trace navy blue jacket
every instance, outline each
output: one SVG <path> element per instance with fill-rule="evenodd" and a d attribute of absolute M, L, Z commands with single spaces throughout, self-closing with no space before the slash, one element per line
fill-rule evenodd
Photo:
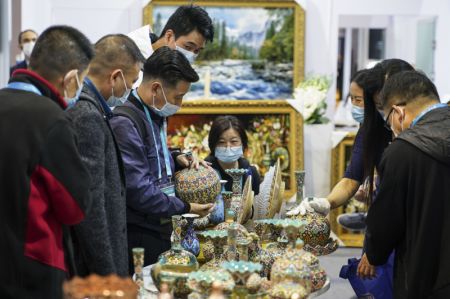
<path fill-rule="evenodd" d="M 160 234 L 162 238 L 170 239 L 171 230 L 171 222 L 167 220 L 172 216 L 189 212 L 190 206 L 177 197 L 167 195 L 161 191 L 160 184 L 165 184 L 169 182 L 167 175 L 164 159 L 163 151 L 161 142 L 167 142 L 166 140 L 162 141 L 159 132 L 163 125 L 164 119 L 156 114 L 151 107 L 148 107 L 151 115 L 155 136 L 153 136 L 152 130 L 145 114 L 142 104 L 131 93 L 127 101 L 124 105 L 133 108 L 145 122 L 145 134 L 141 137 L 135 123 L 130 119 L 124 116 L 116 115 L 109 121 L 111 125 L 121 152 L 125 170 L 126 183 L 127 219 L 127 224 L 133 224 Z M 162 181 L 158 181 L 158 164 L 157 154 L 160 158 L 160 163 L 162 170 Z M 175 164 L 173 158 L 170 157 L 172 172 L 175 173 Z M 155 145 L 154 139 L 158 143 Z"/>

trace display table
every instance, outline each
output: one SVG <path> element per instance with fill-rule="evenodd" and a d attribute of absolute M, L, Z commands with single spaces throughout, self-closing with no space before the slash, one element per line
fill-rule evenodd
<path fill-rule="evenodd" d="M 141 294 L 139 299 L 157 299 L 159 293 L 156 287 L 153 282 L 151 275 L 150 275 L 153 265 L 150 265 L 143 268 L 144 284 L 144 292 L 142 293 Z M 319 290 L 310 294 L 308 297 L 308 299 L 312 298 L 316 298 L 327 292 L 330 288 L 331 285 L 329 277 L 324 286 Z M 134 275 L 133 278 L 134 280 Z"/>

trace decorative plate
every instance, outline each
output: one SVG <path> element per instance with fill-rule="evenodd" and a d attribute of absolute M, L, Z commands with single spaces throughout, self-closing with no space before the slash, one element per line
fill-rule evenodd
<path fill-rule="evenodd" d="M 281 207 L 281 203 L 279 203 L 280 198 L 282 201 L 282 196 L 280 196 L 281 186 L 282 181 L 280 164 L 280 160 L 278 159 L 275 165 L 275 174 L 273 178 L 273 182 L 271 188 L 269 202 L 269 213 L 267 218 L 273 218 L 275 214 L 279 212 L 278 206 L 279 207 Z"/>
<path fill-rule="evenodd" d="M 251 215 L 251 209 L 253 204 L 252 187 L 252 177 L 253 176 L 249 175 L 246 180 L 243 190 L 242 197 L 241 210 L 240 210 L 238 215 L 237 216 L 237 222 L 241 224 L 243 224 L 247 221 L 247 217 Z"/>
<path fill-rule="evenodd" d="M 271 187 L 273 182 L 273 178 L 275 174 L 275 169 L 272 165 L 266 174 L 265 174 L 263 182 L 260 185 L 260 193 L 255 196 L 254 203 L 254 220 L 268 218 L 268 211 Z"/>
<path fill-rule="evenodd" d="M 198 169 L 183 169 L 175 175 L 175 190 L 180 199 L 190 203 L 200 203 L 198 204 L 214 203 L 218 194 L 221 192 L 221 186 L 219 176 L 212 168 L 201 167 Z"/>
<path fill-rule="evenodd" d="M 287 149 L 283 147 L 277 147 L 272 153 L 272 160 L 276 160 L 280 159 L 280 166 L 282 171 L 286 170 L 289 166 L 289 153 Z"/>

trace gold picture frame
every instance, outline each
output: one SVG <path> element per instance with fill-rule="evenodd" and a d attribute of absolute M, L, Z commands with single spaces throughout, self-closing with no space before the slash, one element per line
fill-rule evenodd
<path fill-rule="evenodd" d="M 174 116 L 169 119 L 169 135 L 171 130 L 170 127 L 180 128 L 182 125 L 179 123 L 187 118 L 182 116 L 190 115 L 196 117 L 206 116 L 208 121 L 220 115 L 226 115 L 245 116 L 254 116 L 261 119 L 279 115 L 288 118 L 289 139 L 285 145 L 289 153 L 289 167 L 285 177 L 287 187 L 284 198 L 290 197 L 296 193 L 295 170 L 304 169 L 303 142 L 303 120 L 301 114 L 296 111 L 287 101 L 283 100 L 261 101 L 257 100 L 249 101 L 245 100 L 235 101 L 218 101 L 214 100 L 210 101 L 203 100 L 199 101 L 184 101 L 181 110 Z M 196 125 L 202 125 L 197 122 Z"/>
<path fill-rule="evenodd" d="M 304 79 L 304 75 L 305 65 L 304 56 L 305 49 L 304 45 L 305 41 L 305 10 L 294 0 L 284 0 L 280 1 L 272 0 L 251 0 L 247 1 L 237 0 L 206 0 L 201 1 L 195 1 L 194 4 L 203 7 L 213 7 L 218 8 L 222 7 L 229 8 L 289 8 L 293 9 L 294 17 L 293 67 L 292 90 Z M 176 0 L 154 0 L 145 6 L 143 12 L 143 21 L 144 25 L 150 24 L 153 27 L 153 11 L 156 6 L 178 6 L 185 5 L 189 2 Z M 259 100 L 268 100 L 264 98 L 258 99 Z M 207 94 L 204 99 L 208 100 Z"/>
<path fill-rule="evenodd" d="M 349 132 L 344 138 L 332 151 L 331 162 L 331 186 L 334 187 L 342 178 L 349 163 L 351 158 L 351 154 L 356 135 L 354 132 Z M 330 211 L 330 216 L 331 228 L 347 247 L 363 247 L 364 235 L 363 233 L 353 233 L 346 230 L 337 223 L 337 218 L 340 214 L 345 213 L 345 209 L 343 206 Z"/>

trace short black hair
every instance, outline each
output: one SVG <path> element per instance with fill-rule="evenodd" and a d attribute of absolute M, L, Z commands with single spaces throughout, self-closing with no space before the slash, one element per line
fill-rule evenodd
<path fill-rule="evenodd" d="M 147 60 L 144 65 L 143 76 L 143 82 L 147 81 L 151 79 L 158 79 L 167 85 L 173 87 L 180 81 L 185 81 L 191 83 L 196 82 L 200 79 L 198 75 L 184 55 L 180 52 L 176 50 L 171 50 L 167 45 L 156 50 Z"/>
<path fill-rule="evenodd" d="M 36 36 L 38 36 L 37 32 L 31 29 L 26 29 L 19 33 L 18 38 L 18 44 L 21 44 L 21 39 L 23 34 L 27 32 L 32 32 L 36 34 Z"/>
<path fill-rule="evenodd" d="M 384 86 L 381 92 L 381 96 L 384 108 L 392 103 L 393 98 L 400 98 L 402 103 L 406 104 L 414 102 L 421 98 L 426 98 L 428 102 L 429 100 L 440 101 L 440 99 L 436 88 L 432 81 L 424 74 L 419 71 L 403 71 L 389 77 Z"/>
<path fill-rule="evenodd" d="M 240 120 L 237 117 L 229 115 L 223 115 L 225 116 L 220 116 L 215 119 L 212 124 L 208 138 L 208 143 L 211 153 L 214 153 L 217 145 L 223 132 L 228 131 L 226 130 L 232 129 L 236 130 L 240 137 L 242 142 L 243 149 L 248 149 L 248 137 L 245 130 L 244 126 Z"/>
<path fill-rule="evenodd" d="M 144 63 L 145 59 L 141 52 L 133 40 L 124 34 L 111 34 L 105 36 L 98 40 L 94 47 L 95 49 L 95 56 L 90 65 L 89 73 L 95 75 L 101 74 L 112 69 L 121 69 L 126 72 L 137 63 Z"/>
<path fill-rule="evenodd" d="M 174 33 L 176 39 L 182 36 L 187 35 L 193 31 L 196 30 L 208 41 L 212 42 L 214 35 L 214 27 L 211 19 L 206 11 L 202 8 L 198 6 L 190 5 L 186 5 L 184 6 L 180 6 L 169 18 L 161 33 L 160 38 L 164 36 L 167 30 L 171 29 Z"/>
<path fill-rule="evenodd" d="M 71 69 L 76 69 L 82 72 L 87 68 L 94 55 L 94 50 L 88 38 L 74 27 L 60 25 L 50 27 L 43 32 L 39 37 L 33 50 L 30 59 L 30 68 L 39 73 L 48 80 L 54 79 L 69 72 Z"/>

